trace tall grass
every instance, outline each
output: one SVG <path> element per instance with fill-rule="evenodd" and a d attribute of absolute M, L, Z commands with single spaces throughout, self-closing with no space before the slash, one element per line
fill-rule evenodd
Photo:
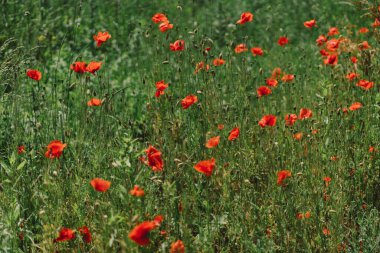
<path fill-rule="evenodd" d="M 13 1 L 1 1 L 0 72 L 1 115 L 0 130 L 0 252 L 169 252 L 171 243 L 181 238 L 189 252 L 379 252 L 379 184 L 380 174 L 379 151 L 370 153 L 369 146 L 379 150 L 379 114 L 378 31 L 370 26 L 378 15 L 376 3 L 366 2 L 356 3 L 332 1 L 241 1 L 111 1 Z M 356 70 L 350 60 L 352 53 L 341 53 L 337 67 L 324 66 L 315 41 L 318 35 L 327 33 L 330 26 L 337 26 L 341 34 L 357 44 L 367 39 L 372 49 L 356 53 L 359 60 Z M 159 230 L 150 232 L 151 244 L 141 248 L 127 237 L 135 225 L 163 214 L 164 220 Z M 256 89 L 264 84 L 276 66 L 296 77 L 293 82 L 279 84 L 268 97 L 257 98 Z M 89 244 L 84 243 L 78 233 L 75 241 L 52 243 L 62 227 L 77 229 L 85 225 L 90 228 L 94 240 Z M 162 151 L 164 167 L 163 172 L 154 172 L 139 159 L 150 144 Z M 102 69 L 95 75 L 74 73 L 69 66 L 75 61 L 103 61 Z M 68 145 L 60 159 L 47 159 L 44 154 L 51 140 L 60 140 Z M 150 18 L 157 12 L 164 12 L 174 25 L 174 29 L 162 34 Z M 344 77 L 350 71 L 357 71 L 362 78 L 375 82 L 375 87 L 365 92 Z M 292 127 L 285 126 L 285 114 L 298 114 L 301 108 L 309 108 L 314 112 L 312 118 L 296 122 Z M 192 168 L 198 161 L 216 158 L 216 167 L 209 178 Z M 264 57 L 253 57 L 251 53 L 235 54 L 234 47 L 240 43 L 264 48 Z M 95 192 L 89 181 L 97 177 L 111 181 L 111 188 L 105 193 Z M 99 31 L 108 31 L 113 37 L 98 49 L 91 37 Z M 277 126 L 263 129 L 257 123 L 266 114 L 277 115 Z M 235 22 L 245 10 L 254 13 L 254 22 L 236 27 Z M 293 172 L 285 187 L 277 185 L 277 172 L 285 169 Z M 165 80 L 170 86 L 160 98 L 154 97 L 156 81 Z M 180 101 L 189 94 L 197 95 L 199 101 L 184 111 Z M 26 78 L 25 71 L 30 68 L 39 69 L 44 77 L 39 82 Z M 184 39 L 186 50 L 172 53 L 168 45 L 178 39 Z M 208 150 L 204 145 L 208 138 L 221 135 L 220 146 Z M 135 184 L 145 189 L 145 197 L 138 198 L 128 194 Z M 196 64 L 201 61 L 211 64 L 211 70 L 194 73 Z M 346 114 L 341 110 L 354 102 L 360 102 L 364 107 Z M 240 127 L 240 137 L 233 142 L 226 140 L 233 127 Z M 94 97 L 104 99 L 101 107 L 86 107 L 87 101 Z M 303 26 L 303 22 L 315 18 L 319 27 L 309 30 Z M 277 45 L 277 38 L 286 35 L 291 42 L 283 48 Z M 221 56 L 226 62 L 224 66 L 212 67 L 212 60 Z M 356 32 L 361 27 L 369 27 L 371 32 L 361 35 Z M 26 152 L 18 155 L 16 148 L 24 144 Z M 297 215 L 310 212 L 310 218 L 297 219 Z M 297 141 L 292 136 L 300 131 L 304 137 Z M 323 177 L 331 177 L 332 181 L 326 187 Z M 329 228 L 330 235 L 323 233 Z"/>

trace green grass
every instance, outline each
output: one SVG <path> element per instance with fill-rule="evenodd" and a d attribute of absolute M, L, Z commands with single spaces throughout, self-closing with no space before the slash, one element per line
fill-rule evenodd
<path fill-rule="evenodd" d="M 170 245 L 179 239 L 185 244 L 186 252 L 336 252 L 342 247 L 348 252 L 380 252 L 380 171 L 379 152 L 380 148 L 379 31 L 370 27 L 376 17 L 380 18 L 375 1 L 356 3 L 323 0 L 297 1 L 263 0 L 253 1 L 131 1 L 86 1 L 58 0 L 22 1 L 1 1 L 0 77 L 0 252 L 170 252 Z M 355 45 L 367 39 L 372 48 L 365 51 L 350 50 L 339 55 L 339 63 L 334 67 L 324 65 L 315 41 L 320 34 L 326 34 L 331 26 L 339 27 L 341 37 L 347 37 Z M 160 214 L 165 218 L 161 226 L 150 233 L 151 243 L 145 247 L 139 246 L 127 237 L 130 231 L 138 224 Z M 270 95 L 257 99 L 256 89 L 263 85 L 275 67 L 295 76 L 294 82 L 279 84 Z M 68 242 L 52 243 L 62 227 L 75 229 L 87 225 L 93 236 L 92 244 L 84 244 L 78 232 L 76 239 Z M 161 151 L 164 164 L 163 172 L 154 172 L 139 160 L 150 144 Z M 74 73 L 69 65 L 76 61 L 103 61 L 102 69 L 95 75 Z M 46 146 L 53 140 L 60 140 L 68 145 L 59 159 L 46 159 Z M 376 83 L 372 89 L 364 91 L 345 78 L 347 73 L 355 70 L 363 78 Z M 162 34 L 150 19 L 157 12 L 164 12 L 175 27 Z M 301 107 L 313 110 L 312 118 L 296 122 L 292 127 L 285 126 L 285 114 L 299 114 Z M 209 178 L 192 168 L 198 161 L 216 158 L 216 167 Z M 234 46 L 244 42 L 249 47 L 263 47 L 264 57 L 253 57 L 251 53 L 235 54 Z M 111 181 L 111 187 L 106 193 L 96 192 L 89 182 L 98 177 Z M 266 114 L 277 115 L 277 126 L 262 129 L 257 123 Z M 108 31 L 113 37 L 98 48 L 91 37 L 99 31 Z M 285 188 L 277 185 L 277 172 L 286 169 L 292 172 Z M 155 82 L 165 80 L 170 86 L 160 98 L 154 98 Z M 242 26 L 235 24 L 243 11 L 252 11 L 255 20 Z M 190 93 L 198 96 L 198 102 L 185 110 L 181 106 L 181 100 Z M 168 45 L 178 39 L 184 39 L 187 48 L 181 52 L 171 52 Z M 40 82 L 29 79 L 24 72 L 29 68 L 41 70 L 43 78 Z M 207 138 L 221 135 L 220 145 L 212 150 L 204 147 Z M 211 65 L 210 71 L 194 74 L 195 66 L 202 60 Z M 145 197 L 138 198 L 128 194 L 135 184 L 145 189 Z M 241 130 L 239 138 L 232 142 L 227 140 L 230 129 L 238 126 Z M 87 101 L 94 97 L 105 99 L 101 107 L 87 107 Z M 342 108 L 347 108 L 354 102 L 362 102 L 363 108 L 343 114 Z M 303 21 L 316 19 L 318 27 L 310 30 L 303 26 Z M 291 42 L 284 47 L 277 46 L 277 39 L 285 34 Z M 212 67 L 212 60 L 220 56 L 227 61 L 224 66 Z M 311 218 L 297 219 L 297 213 L 311 212 Z M 357 34 L 359 27 L 368 27 L 371 31 L 364 35 Z M 359 58 L 356 70 L 349 59 L 354 55 Z M 304 137 L 298 142 L 292 136 L 299 131 Z M 19 155 L 16 148 L 24 144 L 26 152 Z M 324 176 L 333 178 L 329 186 L 325 187 Z M 325 227 L 331 231 L 330 235 L 322 234 Z M 218 123 L 226 126 L 222 131 L 217 128 Z M 376 152 L 370 153 L 369 146 L 375 147 Z M 212 49 L 204 54 L 207 47 Z"/>

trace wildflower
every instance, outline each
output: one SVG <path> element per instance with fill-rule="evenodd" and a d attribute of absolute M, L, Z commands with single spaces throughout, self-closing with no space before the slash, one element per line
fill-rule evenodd
<path fill-rule="evenodd" d="M 110 188 L 111 182 L 106 180 L 104 180 L 100 178 L 95 178 L 90 181 L 91 186 L 97 191 L 101 192 L 105 192 Z"/>
<path fill-rule="evenodd" d="M 146 221 L 139 224 L 133 228 L 133 230 L 129 233 L 128 237 L 135 242 L 141 246 L 145 246 L 149 244 L 150 242 L 149 235 L 150 231 L 151 231 L 157 227 L 157 223 L 152 221 Z"/>
<path fill-rule="evenodd" d="M 168 19 L 165 14 L 160 13 L 156 13 L 152 18 L 152 20 L 155 24 L 156 23 L 168 22 Z"/>
<path fill-rule="evenodd" d="M 91 243 L 92 239 L 92 236 L 90 232 L 88 227 L 87 226 L 83 226 L 83 227 L 78 228 L 79 233 L 81 234 L 84 242 L 88 244 Z"/>
<path fill-rule="evenodd" d="M 173 24 L 171 24 L 167 21 L 168 22 L 164 22 L 159 25 L 159 30 L 162 32 L 164 32 L 168 30 L 173 28 Z"/>
<path fill-rule="evenodd" d="M 97 98 L 94 98 L 90 99 L 87 103 L 87 105 L 91 107 L 94 106 L 101 106 L 102 104 L 102 100 L 101 100 Z"/>
<path fill-rule="evenodd" d="M 239 137 L 240 133 L 240 131 L 239 127 L 236 127 L 232 129 L 229 134 L 228 140 L 230 141 L 234 140 Z"/>
<path fill-rule="evenodd" d="M 366 50 L 370 48 L 371 48 L 371 47 L 367 41 L 363 41 L 363 42 L 358 45 L 360 46 L 358 46 L 360 50 Z"/>
<path fill-rule="evenodd" d="M 224 60 L 221 58 L 217 58 L 213 60 L 213 65 L 216 66 L 220 66 L 225 64 L 225 60 Z"/>
<path fill-rule="evenodd" d="M 259 47 L 253 47 L 255 48 L 251 48 L 251 52 L 253 55 L 254 56 L 262 56 L 263 54 L 263 50 Z"/>
<path fill-rule="evenodd" d="M 97 47 L 100 47 L 102 43 L 106 42 L 107 40 L 111 38 L 111 36 L 107 31 L 105 32 L 100 32 L 99 30 L 98 34 L 93 36 L 93 38 L 97 43 Z"/>
<path fill-rule="evenodd" d="M 359 61 L 358 60 L 357 58 L 353 56 L 353 57 L 350 58 L 351 62 L 354 64 L 355 64 Z"/>
<path fill-rule="evenodd" d="M 268 95 L 272 93 L 271 89 L 266 86 L 260 86 L 257 90 L 257 95 L 259 98 L 263 96 Z"/>
<path fill-rule="evenodd" d="M 215 147 L 219 145 L 220 140 L 220 136 L 215 136 L 217 137 L 213 137 L 208 140 L 205 145 L 207 149 L 208 147 L 209 149 Z"/>
<path fill-rule="evenodd" d="M 323 35 L 319 35 L 319 36 L 316 40 L 316 42 L 318 46 L 322 46 L 327 40 L 327 37 Z"/>
<path fill-rule="evenodd" d="M 335 52 L 339 47 L 341 41 L 335 38 L 333 38 L 327 41 L 326 42 L 326 49 L 331 52 Z"/>
<path fill-rule="evenodd" d="M 266 79 L 266 84 L 269 86 L 273 87 L 277 87 L 278 83 L 279 82 L 275 79 L 273 78 L 270 78 Z"/>
<path fill-rule="evenodd" d="M 358 74 L 354 72 L 351 72 L 347 74 L 346 77 L 347 79 L 351 81 L 359 77 L 359 75 Z"/>
<path fill-rule="evenodd" d="M 270 115 L 267 115 L 263 116 L 261 120 L 259 121 L 259 125 L 263 128 L 267 126 L 273 126 L 271 127 L 275 126 L 277 117 L 273 115 L 268 114 Z"/>
<path fill-rule="evenodd" d="M 336 65 L 338 62 L 338 56 L 333 54 L 329 55 L 328 56 L 324 61 L 324 64 L 327 65 Z"/>
<path fill-rule="evenodd" d="M 184 253 L 185 251 L 185 247 L 182 241 L 181 240 L 177 240 L 177 241 L 171 244 L 171 246 L 170 253 Z"/>
<path fill-rule="evenodd" d="M 303 136 L 303 133 L 301 132 L 299 132 L 295 134 L 294 133 L 293 138 L 296 140 L 301 140 Z"/>
<path fill-rule="evenodd" d="M 298 118 L 296 114 L 287 114 L 285 117 L 285 124 L 286 126 L 290 126 L 294 125 L 295 121 L 296 123 L 297 118 Z"/>
<path fill-rule="evenodd" d="M 332 233 L 331 232 L 328 228 L 324 227 L 322 231 L 324 235 L 328 236 Z"/>
<path fill-rule="evenodd" d="M 371 82 L 367 80 L 362 79 L 361 81 L 360 79 L 358 83 L 356 83 L 356 86 L 360 87 L 365 90 L 369 90 L 370 89 L 374 86 L 374 82 Z"/>
<path fill-rule="evenodd" d="M 313 114 L 311 110 L 306 108 L 301 108 L 299 115 L 299 119 L 304 119 L 311 118 Z"/>
<path fill-rule="evenodd" d="M 363 27 L 359 29 L 358 32 L 362 34 L 368 33 L 369 31 L 369 29 L 365 27 Z"/>
<path fill-rule="evenodd" d="M 248 49 L 246 45 L 244 44 L 239 44 L 235 47 L 234 51 L 236 51 L 234 52 L 238 54 L 241 53 L 248 51 Z"/>
<path fill-rule="evenodd" d="M 218 124 L 217 127 L 219 130 L 223 130 L 224 129 L 224 125 L 222 124 Z"/>
<path fill-rule="evenodd" d="M 48 158 L 58 158 L 61 156 L 64 149 L 67 145 L 68 144 L 64 144 L 60 141 L 58 140 L 54 140 L 50 142 L 47 147 L 47 151 L 45 153 L 45 157 Z"/>
<path fill-rule="evenodd" d="M 183 109 L 187 109 L 188 108 L 192 105 L 198 101 L 198 100 L 197 96 L 193 95 L 189 95 L 187 96 L 181 101 L 181 105 Z"/>
<path fill-rule="evenodd" d="M 195 74 L 197 74 L 200 70 L 204 70 L 208 71 L 210 68 L 210 67 L 207 63 L 205 67 L 205 63 L 202 61 L 196 64 Z"/>
<path fill-rule="evenodd" d="M 162 80 L 157 82 L 156 83 L 156 90 L 155 97 L 157 97 L 157 98 L 164 94 L 164 90 L 167 88 L 168 88 L 169 85 Z"/>
<path fill-rule="evenodd" d="M 362 106 L 363 105 L 359 102 L 354 102 L 349 108 L 349 110 L 354 111 L 360 109 Z"/>
<path fill-rule="evenodd" d="M 284 185 L 284 180 L 292 175 L 290 171 L 288 170 L 282 170 L 277 172 L 277 185 L 284 186 L 285 184 Z"/>
<path fill-rule="evenodd" d="M 39 81 L 41 80 L 42 76 L 41 72 L 37 70 L 32 69 L 28 69 L 26 73 L 28 77 L 34 80 Z"/>
<path fill-rule="evenodd" d="M 153 171 L 161 171 L 163 170 L 163 166 L 164 164 L 161 155 L 162 155 L 160 151 L 159 151 L 155 148 L 153 146 L 149 145 L 148 149 L 145 150 L 146 154 L 147 154 L 148 160 L 147 165 L 151 167 Z"/>
<path fill-rule="evenodd" d="M 129 193 L 133 196 L 140 197 L 144 196 L 145 194 L 144 190 L 137 185 L 134 185 L 134 188 L 132 190 L 131 189 Z"/>
<path fill-rule="evenodd" d="M 55 240 L 54 238 L 54 242 L 62 242 L 71 240 L 75 239 L 75 231 L 71 229 L 63 227 L 60 231 L 59 234 L 59 235 Z"/>
<path fill-rule="evenodd" d="M 339 33 L 339 31 L 337 27 L 332 27 L 329 29 L 328 36 L 332 37 L 330 36 L 333 36 L 340 34 Z"/>
<path fill-rule="evenodd" d="M 331 178 L 329 177 L 324 177 L 324 179 L 323 179 L 325 182 L 326 187 L 330 185 L 329 184 L 331 180 Z"/>
<path fill-rule="evenodd" d="M 83 73 L 87 71 L 86 64 L 86 62 L 76 62 L 70 65 L 70 70 L 71 68 L 74 72 L 79 73 Z"/>
<path fill-rule="evenodd" d="M 184 40 L 177 40 L 173 43 L 170 43 L 170 50 L 173 51 L 183 51 L 185 48 L 185 44 Z"/>
<path fill-rule="evenodd" d="M 284 74 L 281 80 L 284 82 L 289 82 L 293 81 L 295 76 L 291 74 Z"/>
<path fill-rule="evenodd" d="M 308 210 L 305 214 L 305 218 L 307 219 L 310 218 L 311 214 L 310 210 L 309 212 Z"/>
<path fill-rule="evenodd" d="M 101 68 L 102 62 L 90 62 L 85 68 L 86 71 L 91 73 L 94 74 Z"/>
<path fill-rule="evenodd" d="M 287 37 L 283 36 L 279 38 L 277 43 L 279 44 L 277 45 L 284 46 L 289 43 L 289 41 Z"/>
<path fill-rule="evenodd" d="M 377 17 L 372 25 L 373 28 L 380 27 L 380 21 Z"/>
<path fill-rule="evenodd" d="M 305 27 L 310 29 L 315 26 L 316 26 L 316 20 L 313 19 L 313 20 L 306 21 L 303 23 Z"/>
<path fill-rule="evenodd" d="M 194 169 L 201 173 L 205 174 L 207 176 L 211 176 L 213 170 L 215 166 L 215 160 L 216 159 L 212 158 L 209 160 L 204 160 L 197 163 L 194 167 Z"/>
<path fill-rule="evenodd" d="M 281 69 L 277 67 L 273 69 L 271 78 L 276 79 L 281 76 L 282 71 L 281 70 Z"/>
<path fill-rule="evenodd" d="M 243 14 L 242 12 L 240 19 L 235 23 L 243 25 L 244 24 L 248 22 L 252 22 L 253 20 L 253 14 L 249 12 L 244 12 Z"/>
<path fill-rule="evenodd" d="M 18 154 L 20 155 L 25 152 L 25 146 L 23 145 L 19 146 L 18 145 L 17 150 Z"/>

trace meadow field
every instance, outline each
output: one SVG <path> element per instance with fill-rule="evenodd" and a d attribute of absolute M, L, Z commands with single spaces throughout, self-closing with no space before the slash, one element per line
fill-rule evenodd
<path fill-rule="evenodd" d="M 138 0 L 91 1 L 79 0 L 0 0 L 0 253 L 39 252 L 95 252 L 230 253 L 245 252 L 380 252 L 380 11 L 380 0 L 260 0 L 250 1 L 238 0 L 158 1 Z"/>

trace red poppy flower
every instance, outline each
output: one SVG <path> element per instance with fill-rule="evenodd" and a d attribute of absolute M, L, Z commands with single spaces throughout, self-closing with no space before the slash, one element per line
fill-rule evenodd
<path fill-rule="evenodd" d="M 290 82 L 294 80 L 295 76 L 291 74 L 284 74 L 281 80 L 284 82 Z"/>
<path fill-rule="evenodd" d="M 272 126 L 272 127 L 276 125 L 276 120 L 277 120 L 276 116 L 272 115 L 268 114 L 270 115 L 267 115 L 263 116 L 261 120 L 260 120 L 258 124 L 263 128 L 267 126 Z"/>
<path fill-rule="evenodd" d="M 240 129 L 237 127 L 236 127 L 232 129 L 229 134 L 228 140 L 230 141 L 234 140 L 239 137 L 240 133 Z"/>
<path fill-rule="evenodd" d="M 154 222 L 150 221 L 146 221 L 139 224 L 133 228 L 133 230 L 129 233 L 128 237 L 139 245 L 144 246 L 148 245 L 150 242 L 149 235 L 150 231 L 156 228 L 157 226 L 158 225 Z"/>
<path fill-rule="evenodd" d="M 223 130 L 224 129 L 224 125 L 222 124 L 218 124 L 217 127 L 219 130 Z"/>
<path fill-rule="evenodd" d="M 377 17 L 372 25 L 373 28 L 380 27 L 380 21 Z"/>
<path fill-rule="evenodd" d="M 182 241 L 181 240 L 177 240 L 177 241 L 171 244 L 170 253 L 185 253 L 185 247 Z"/>
<path fill-rule="evenodd" d="M 152 21 L 155 23 L 157 23 L 168 22 L 168 18 L 164 15 L 166 14 L 158 13 L 157 13 L 152 17 Z"/>
<path fill-rule="evenodd" d="M 358 46 L 360 50 L 366 50 L 370 48 L 371 48 L 371 47 L 367 41 L 363 41 L 363 42 L 358 45 L 360 46 Z"/>
<path fill-rule="evenodd" d="M 34 80 L 39 81 L 41 80 L 42 76 L 41 72 L 37 70 L 32 69 L 28 69 L 26 73 L 28 77 Z"/>
<path fill-rule="evenodd" d="M 155 97 L 157 97 L 157 98 L 164 94 L 164 90 L 167 88 L 168 88 L 169 85 L 162 80 L 157 82 L 156 83 L 156 90 Z"/>
<path fill-rule="evenodd" d="M 207 176 L 211 176 L 213 170 L 215 166 L 215 159 L 213 158 L 209 160 L 204 160 L 197 163 L 194 167 L 194 169 L 201 173 L 205 174 Z"/>
<path fill-rule="evenodd" d="M 99 30 L 98 34 L 93 36 L 93 38 L 97 43 L 97 47 L 100 47 L 102 43 L 106 42 L 107 40 L 111 38 L 111 36 L 107 31 L 105 32 L 100 32 Z"/>
<path fill-rule="evenodd" d="M 273 69 L 271 78 L 276 79 L 280 77 L 282 73 L 281 69 L 277 67 Z"/>
<path fill-rule="evenodd" d="M 297 213 L 296 218 L 300 220 L 301 219 L 303 219 L 303 213 Z"/>
<path fill-rule="evenodd" d="M 368 151 L 370 152 L 368 153 L 372 153 L 376 152 L 376 148 L 372 146 L 370 146 Z"/>
<path fill-rule="evenodd" d="M 301 132 L 297 132 L 299 133 L 295 133 L 293 136 L 294 139 L 297 140 L 301 140 L 303 136 L 303 133 Z"/>
<path fill-rule="evenodd" d="M 86 64 L 86 62 L 76 62 L 70 65 L 70 70 L 71 68 L 74 72 L 79 73 L 83 73 L 87 71 Z"/>
<path fill-rule="evenodd" d="M 159 30 L 162 32 L 164 32 L 168 30 L 173 28 L 173 24 L 171 24 L 167 21 L 168 22 L 164 22 L 159 25 Z"/>
<path fill-rule="evenodd" d="M 329 56 L 329 53 L 324 49 L 322 49 L 319 51 L 322 56 Z"/>
<path fill-rule="evenodd" d="M 316 26 L 316 20 L 312 19 L 314 20 L 305 21 L 304 24 L 305 27 L 310 29 L 315 26 Z"/>
<path fill-rule="evenodd" d="M 90 99 L 87 103 L 87 105 L 91 107 L 92 106 L 101 106 L 102 104 L 102 100 L 95 98 Z"/>
<path fill-rule="evenodd" d="M 225 64 L 225 60 L 224 60 L 221 58 L 217 58 L 213 60 L 213 65 L 216 66 L 220 66 Z"/>
<path fill-rule="evenodd" d="M 353 56 L 353 57 L 350 58 L 352 63 L 355 64 L 357 63 L 358 59 L 357 58 Z"/>
<path fill-rule="evenodd" d="M 23 145 L 19 146 L 18 145 L 17 150 L 19 155 L 25 152 L 25 146 Z"/>
<path fill-rule="evenodd" d="M 102 62 L 90 62 L 86 67 L 86 71 L 91 73 L 94 74 L 101 68 Z"/>
<path fill-rule="evenodd" d="M 327 65 L 336 65 L 338 62 L 338 56 L 334 54 L 330 54 L 332 55 L 328 55 L 326 59 L 324 59 L 324 64 Z"/>
<path fill-rule="evenodd" d="M 253 20 L 253 14 L 249 12 L 244 12 L 243 14 L 242 12 L 240 19 L 235 23 L 243 25 L 244 24 L 248 22 L 252 22 Z"/>
<path fill-rule="evenodd" d="M 45 153 L 45 157 L 48 158 L 58 158 L 61 156 L 64 149 L 67 145 L 68 144 L 64 144 L 60 141 L 58 140 L 54 140 L 50 142 L 47 147 L 47 151 Z"/>
<path fill-rule="evenodd" d="M 296 114 L 287 114 L 285 117 L 285 124 L 286 126 L 290 126 L 294 125 L 295 121 L 296 123 L 297 118 L 298 118 Z"/>
<path fill-rule="evenodd" d="M 254 56 L 262 56 L 263 54 L 263 50 L 259 47 L 253 47 L 255 48 L 251 48 L 251 52 L 253 55 Z"/>
<path fill-rule="evenodd" d="M 206 64 L 202 61 L 196 64 L 195 74 L 197 74 L 200 70 L 204 70 L 208 71 L 210 68 L 210 67 L 208 64 L 204 65 Z"/>
<path fill-rule="evenodd" d="M 244 44 L 238 44 L 235 48 L 234 50 L 236 54 L 237 52 L 238 54 L 244 52 L 248 51 L 248 49 L 246 45 Z"/>
<path fill-rule="evenodd" d="M 272 93 L 271 89 L 266 86 L 260 86 L 257 90 L 257 95 L 259 98 L 263 96 L 268 95 Z"/>
<path fill-rule="evenodd" d="M 335 38 L 333 38 L 327 41 L 326 42 L 326 49 L 331 52 L 335 52 L 339 47 L 341 41 Z"/>
<path fill-rule="evenodd" d="M 137 197 L 141 197 L 145 195 L 145 194 L 144 190 L 137 185 L 134 185 L 134 187 L 131 191 L 130 189 L 130 194 Z"/>
<path fill-rule="evenodd" d="M 59 235 L 55 240 L 54 238 L 54 242 L 62 242 L 71 240 L 75 239 L 75 231 L 71 229 L 63 227 L 60 231 L 59 234 Z"/>
<path fill-rule="evenodd" d="M 323 228 L 323 234 L 327 236 L 331 234 L 331 232 L 328 228 L 324 227 L 326 228 Z"/>
<path fill-rule="evenodd" d="M 185 41 L 183 40 L 178 40 L 173 43 L 170 43 L 170 50 L 173 51 L 183 51 L 185 48 Z"/>
<path fill-rule="evenodd" d="M 354 111 L 360 109 L 362 106 L 363 105 L 359 102 L 354 102 L 349 108 L 349 110 Z"/>
<path fill-rule="evenodd" d="M 359 29 L 358 32 L 362 34 L 368 33 L 369 31 L 369 29 L 365 27 L 363 27 Z"/>
<path fill-rule="evenodd" d="M 327 37 L 323 35 L 319 35 L 319 36 L 316 40 L 316 42 L 318 46 L 322 46 L 327 40 Z"/>
<path fill-rule="evenodd" d="M 184 98 L 181 102 L 181 105 L 183 109 L 187 109 L 188 108 L 192 105 L 198 101 L 198 100 L 197 96 L 193 95 L 188 95 L 188 96 Z"/>
<path fill-rule="evenodd" d="M 81 234 L 84 242 L 88 244 L 91 243 L 92 239 L 92 236 L 90 232 L 88 227 L 87 226 L 83 226 L 83 227 L 78 228 L 79 233 Z"/>
<path fill-rule="evenodd" d="M 347 74 L 346 77 L 347 79 L 351 81 L 359 77 L 359 75 L 357 73 L 351 72 Z"/>
<path fill-rule="evenodd" d="M 273 87 L 277 87 L 278 83 L 279 82 L 275 79 L 273 78 L 270 78 L 266 79 L 266 84 L 269 86 Z"/>
<path fill-rule="evenodd" d="M 300 120 L 311 118 L 313 114 L 311 110 L 306 108 L 301 108 L 299 115 L 299 119 L 302 119 Z"/>
<path fill-rule="evenodd" d="M 333 36 L 340 34 L 339 33 L 339 31 L 337 27 L 332 27 L 329 29 L 328 36 L 332 37 L 330 36 Z"/>
<path fill-rule="evenodd" d="M 284 186 L 285 184 L 284 185 L 284 180 L 292 175 L 290 171 L 288 170 L 282 170 L 277 172 L 277 185 Z"/>
<path fill-rule="evenodd" d="M 374 86 L 374 82 L 371 82 L 367 80 L 362 79 L 361 81 L 360 79 L 358 83 L 356 83 L 356 86 L 360 87 L 365 90 L 369 90 L 370 89 Z"/>
<path fill-rule="evenodd" d="M 289 41 L 287 37 L 283 36 L 279 38 L 277 43 L 279 44 L 277 45 L 284 46 L 289 43 Z"/>
<path fill-rule="evenodd" d="M 160 151 L 159 151 L 155 148 L 153 146 L 149 145 L 148 149 L 145 150 L 146 153 L 148 158 L 148 162 L 147 165 L 151 167 L 153 171 L 161 171 L 163 170 L 163 166 L 164 164 L 161 155 L 162 155 Z"/>
<path fill-rule="evenodd" d="M 90 181 L 91 186 L 97 191 L 101 192 L 105 192 L 110 188 L 111 184 L 111 182 L 106 180 L 104 180 L 100 178 L 95 178 Z"/>
<path fill-rule="evenodd" d="M 305 218 L 307 219 L 310 218 L 311 214 L 310 210 L 309 212 L 308 210 L 305 214 Z"/>
<path fill-rule="evenodd" d="M 323 181 L 324 180 L 325 181 L 325 185 L 328 186 L 329 186 L 329 184 L 331 180 L 331 178 L 329 177 L 324 177 Z"/>
<path fill-rule="evenodd" d="M 220 136 L 215 136 L 217 137 L 213 137 L 208 140 L 205 145 L 207 149 L 208 147 L 209 149 L 215 147 L 219 145 L 220 140 Z"/>

